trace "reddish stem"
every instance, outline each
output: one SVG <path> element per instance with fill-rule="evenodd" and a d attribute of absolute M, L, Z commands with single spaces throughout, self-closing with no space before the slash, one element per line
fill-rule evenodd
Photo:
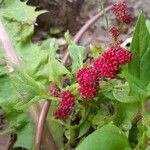
<path fill-rule="evenodd" d="M 44 135 L 44 136 L 46 135 L 48 130 L 47 129 L 48 128 L 47 125 L 44 129 L 44 125 L 46 124 L 46 118 L 48 114 L 48 112 L 51 102 L 47 100 L 46 100 L 42 108 L 41 113 L 42 115 L 43 113 L 43 117 L 39 117 L 39 121 L 37 122 L 39 122 L 36 130 L 37 131 L 36 134 L 35 139 L 36 137 L 35 142 L 35 149 L 38 150 L 40 149 L 41 142 L 43 134 L 43 130 L 46 129 Z M 48 139 L 44 139 L 47 141 L 45 141 L 49 146 L 48 148 L 47 146 L 48 150 L 51 146 L 51 150 L 57 150 L 58 148 L 52 136 L 52 134 L 48 134 L 50 137 Z M 39 123 L 42 122 L 42 124 Z"/>
<path fill-rule="evenodd" d="M 40 145 L 40 144 L 42 140 L 42 134 L 44 129 L 44 125 L 46 121 L 47 114 L 50 106 L 50 101 L 46 101 L 43 106 L 42 109 L 39 120 L 36 132 L 36 144 L 39 145 Z M 85 25 L 79 30 L 75 36 L 73 41 L 76 43 L 78 43 L 84 33 L 88 30 L 90 26 L 94 24 L 104 13 L 104 11 L 101 11 L 101 12 L 95 15 L 95 16 L 85 23 Z M 62 62 L 63 65 L 65 65 L 69 56 L 69 55 L 68 51 L 67 51 L 64 56 Z M 105 10 L 105 12 L 108 12 L 110 9 L 111 11 L 112 5 L 108 7 Z"/>
<path fill-rule="evenodd" d="M 19 65 L 19 61 L 16 54 L 14 49 L 7 34 L 3 25 L 0 19 L 0 40 L 4 48 L 5 55 L 7 58 L 10 64 L 12 64 Z"/>

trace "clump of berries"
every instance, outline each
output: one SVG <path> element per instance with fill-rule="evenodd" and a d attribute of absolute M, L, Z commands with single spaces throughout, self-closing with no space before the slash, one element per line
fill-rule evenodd
<path fill-rule="evenodd" d="M 125 23 L 126 24 L 130 24 L 132 21 L 132 17 L 130 13 L 129 12 L 128 7 L 127 9 L 127 5 L 125 1 L 126 0 L 121 0 L 117 3 L 113 4 L 113 8 L 112 8 L 115 15 L 117 19 L 118 20 Z"/>
<path fill-rule="evenodd" d="M 112 38 L 117 39 L 120 34 L 120 31 L 117 27 L 113 26 L 112 26 L 109 31 L 110 34 Z"/>
<path fill-rule="evenodd" d="M 79 69 L 77 73 L 76 74 L 76 79 L 79 84 L 78 92 L 83 99 L 83 100 L 88 101 L 92 99 L 98 94 L 99 90 L 99 83 L 101 78 L 103 78 L 114 79 L 116 76 L 121 65 L 128 63 L 131 59 L 132 58 L 132 54 L 126 49 L 120 47 L 121 41 L 118 40 L 119 35 L 123 32 L 126 31 L 121 27 L 123 26 L 112 26 L 109 30 L 109 34 L 110 34 L 112 38 L 114 38 L 116 44 L 111 45 L 104 53 L 92 62 L 92 65 L 89 67 Z M 63 120 L 67 119 L 67 117 L 71 114 L 73 109 L 75 105 L 75 98 L 70 91 L 65 91 L 61 93 L 55 84 L 52 84 L 49 88 L 49 92 L 52 96 L 59 97 L 60 97 L 60 101 L 57 109 L 53 114 L 55 118 Z M 126 26 L 130 24 L 132 20 L 132 17 L 129 12 L 127 6 L 126 2 L 124 0 L 120 0 L 119 2 L 114 4 L 112 9 L 118 21 L 125 23 Z"/>
<path fill-rule="evenodd" d="M 121 26 L 115 25 L 114 25 L 109 29 L 109 33 L 111 37 L 117 41 L 118 36 L 122 33 L 127 31 L 128 27 L 127 25 L 131 24 L 131 23 L 133 19 L 133 18 L 130 13 L 129 11 L 126 3 L 125 0 L 120 0 L 120 1 L 114 4 L 113 5 L 112 9 L 115 15 L 117 20 L 122 23 L 124 23 L 124 25 L 122 24 Z"/>
<path fill-rule="evenodd" d="M 123 48 L 115 46 L 112 46 L 106 50 L 107 51 L 103 53 L 100 57 L 93 61 L 93 64 L 94 68 L 102 75 L 100 76 L 110 78 L 112 79 L 116 77 L 117 72 L 119 69 L 120 65 L 126 64 L 127 63 L 131 60 L 132 56 L 132 54 L 127 50 Z"/>
<path fill-rule="evenodd" d="M 55 83 L 51 83 L 48 88 L 49 93 L 51 96 L 58 97 L 60 96 L 60 90 Z"/>
<path fill-rule="evenodd" d="M 114 45 L 113 45 L 107 49 L 100 57 L 93 61 L 92 66 L 93 67 L 83 68 L 81 69 L 77 72 L 76 79 L 79 84 L 79 88 L 78 90 L 81 96 L 84 100 L 89 100 L 96 96 L 96 95 L 99 91 L 99 81 L 101 77 L 104 77 L 112 79 L 115 78 L 121 64 L 122 65 L 128 63 L 131 59 L 132 58 L 132 54 L 127 50 L 118 46 Z"/>
<path fill-rule="evenodd" d="M 99 74 L 97 70 L 96 70 L 92 67 L 86 67 L 88 68 L 83 68 L 78 71 L 76 75 L 76 78 L 80 86 L 78 90 L 80 94 L 85 100 L 89 100 L 95 96 L 98 92 L 99 75 Z"/>
<path fill-rule="evenodd" d="M 63 120 L 67 119 L 67 118 L 71 113 L 75 105 L 75 98 L 69 90 L 62 92 L 60 96 L 61 100 L 60 100 L 57 110 L 53 113 L 55 114 L 53 114 L 55 118 Z"/>

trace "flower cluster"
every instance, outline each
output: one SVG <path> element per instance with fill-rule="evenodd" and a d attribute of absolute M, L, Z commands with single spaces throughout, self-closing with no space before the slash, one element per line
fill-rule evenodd
<path fill-rule="evenodd" d="M 90 100 L 92 98 L 96 95 L 98 91 L 99 75 L 98 71 L 96 70 L 92 67 L 86 67 L 88 68 L 83 68 L 78 71 L 76 77 L 77 80 L 80 86 L 78 90 L 79 90 L 80 95 L 86 100 Z"/>
<path fill-rule="evenodd" d="M 128 63 L 131 59 L 132 58 L 132 54 L 127 50 L 123 48 L 115 46 L 112 46 L 105 51 L 107 52 L 105 52 L 97 59 L 93 61 L 93 65 L 96 70 L 98 70 L 101 75 L 101 76 L 113 79 L 114 77 L 115 79 L 118 70 L 121 64 L 122 65 Z"/>
<path fill-rule="evenodd" d="M 79 88 L 78 90 L 81 96 L 84 100 L 89 100 L 91 99 L 98 93 L 99 89 L 99 83 L 100 77 L 104 77 L 112 79 L 116 77 L 117 72 L 119 69 L 120 65 L 126 64 L 127 63 L 131 60 L 132 56 L 132 54 L 127 50 L 118 46 L 114 45 L 113 45 L 107 49 L 100 57 L 93 61 L 92 66 L 93 67 L 83 68 L 81 69 L 77 72 L 76 79 L 79 84 Z"/>
<path fill-rule="evenodd" d="M 117 38 L 120 34 L 120 31 L 117 27 L 113 26 L 112 26 L 109 31 L 110 34 L 112 38 L 117 39 Z"/>
<path fill-rule="evenodd" d="M 120 21 L 124 22 L 126 24 L 130 24 L 132 21 L 132 17 L 128 10 L 127 5 L 125 1 L 126 0 L 121 0 L 117 3 L 113 4 L 113 11 L 116 16 L 116 18 Z"/>
<path fill-rule="evenodd" d="M 70 115 L 72 111 L 74 106 L 75 106 L 75 98 L 70 91 L 67 90 L 67 91 L 62 92 L 60 97 L 61 99 L 58 106 L 57 110 L 55 111 L 53 115 L 54 115 L 55 118 L 59 119 L 64 120 Z"/>
<path fill-rule="evenodd" d="M 60 91 L 56 84 L 55 83 L 51 83 L 48 88 L 49 93 L 51 96 L 58 97 L 60 96 Z"/>

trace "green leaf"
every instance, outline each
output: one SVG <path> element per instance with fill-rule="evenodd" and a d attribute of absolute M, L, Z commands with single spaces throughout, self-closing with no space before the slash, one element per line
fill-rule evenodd
<path fill-rule="evenodd" d="M 74 43 L 72 38 L 68 30 L 64 35 L 65 38 L 69 46 L 70 45 Z"/>
<path fill-rule="evenodd" d="M 98 58 L 102 52 L 103 51 L 103 47 L 99 45 L 94 45 L 96 46 L 90 45 L 91 52 L 93 57 L 96 58 Z"/>
<path fill-rule="evenodd" d="M 50 49 L 48 63 L 49 81 L 53 81 L 59 85 L 60 84 L 60 80 L 63 75 L 71 75 L 71 74 L 67 68 L 59 62 L 56 58 L 56 50 L 58 49 L 58 45 L 57 45 L 55 40 L 53 39 L 52 38 L 50 45 Z"/>
<path fill-rule="evenodd" d="M 57 142 L 58 145 L 60 149 L 63 149 L 64 147 L 64 142 L 63 139 L 64 141 L 63 133 L 64 135 L 64 130 L 63 126 L 59 123 L 51 119 L 48 119 L 49 126 L 51 130 L 52 134 Z M 56 102 L 52 101 L 51 105 L 48 115 L 47 119 L 48 118 L 52 118 L 53 116 L 53 112 L 56 110 L 57 106 Z"/>
<path fill-rule="evenodd" d="M 138 111 L 138 103 L 124 104 L 126 103 L 117 103 L 116 106 L 116 115 L 114 119 L 114 123 L 121 128 L 127 131 L 131 128 L 132 124 L 132 121 L 136 115 Z"/>
<path fill-rule="evenodd" d="M 137 83 L 136 81 L 140 81 L 139 82 L 141 88 L 141 85 L 144 85 L 146 88 L 150 81 L 150 45 L 150 35 L 146 26 L 145 19 L 145 17 L 141 14 L 138 19 L 134 33 L 132 42 L 131 47 L 131 51 L 133 55 L 133 58 L 131 62 L 129 63 L 128 68 L 128 72 L 131 77 L 132 75 L 132 78 L 127 78 L 128 81 L 130 85 L 130 90 L 131 90 L 130 94 L 132 95 L 139 94 L 139 92 L 134 90 L 135 86 L 136 87 L 135 83 Z M 134 79 L 135 82 L 134 83 L 133 80 Z"/>
<path fill-rule="evenodd" d="M 150 34 L 150 20 L 146 20 L 146 25 L 149 32 Z"/>
<path fill-rule="evenodd" d="M 47 92 L 45 88 L 41 83 L 36 81 L 26 73 L 22 70 L 16 70 L 15 74 L 11 76 L 12 81 L 15 88 L 18 93 L 23 101 L 28 101 L 32 99 L 36 96 L 40 96 L 43 97 L 47 96 Z"/>
<path fill-rule="evenodd" d="M 14 145 L 14 148 L 21 147 L 28 149 L 32 149 L 34 144 L 34 139 L 35 129 L 33 125 L 31 124 L 33 123 L 28 123 L 25 127 L 17 131 L 17 140 Z"/>
<path fill-rule="evenodd" d="M 107 108 L 106 109 L 104 105 L 101 109 L 100 107 L 100 111 L 99 109 L 97 113 L 93 118 L 92 121 L 92 125 L 98 125 L 100 127 L 105 126 L 103 125 L 110 123 L 108 122 L 112 121 L 112 116 L 110 114 L 108 109 Z"/>
<path fill-rule="evenodd" d="M 79 135 L 78 138 L 82 137 L 86 132 L 87 134 L 87 132 L 89 129 L 91 125 L 91 124 L 88 120 L 84 122 L 80 127 Z"/>
<path fill-rule="evenodd" d="M 55 34 L 59 34 L 61 32 L 59 28 L 55 27 L 54 27 L 50 29 L 50 34 L 55 35 Z"/>
<path fill-rule="evenodd" d="M 0 10 L 0 16 L 10 19 L 15 20 L 22 22 L 24 22 L 32 24 L 35 20 L 37 16 L 43 12 L 45 11 L 35 11 L 35 8 L 27 5 L 25 2 L 21 2 L 20 0 L 5 0 Z"/>
<path fill-rule="evenodd" d="M 83 67 L 83 64 L 84 54 L 86 50 L 84 47 L 76 45 L 77 44 L 72 44 L 68 46 L 68 51 L 69 49 L 70 56 L 72 59 L 72 73 L 75 73 L 78 69 Z"/>
<path fill-rule="evenodd" d="M 106 150 L 122 150 L 128 147 L 128 140 L 126 136 L 120 129 L 115 126 L 111 124 L 109 124 L 97 130 L 91 134 L 86 138 L 83 141 L 77 148 L 76 150 L 101 150 L 99 149 Z"/>
<path fill-rule="evenodd" d="M 129 96 L 129 89 L 130 91 L 128 83 L 122 84 L 121 82 L 118 86 L 117 84 L 117 88 L 114 87 L 113 91 L 113 95 L 117 101 L 124 103 L 131 103 L 139 101 L 139 97 L 137 96 Z"/>
<path fill-rule="evenodd" d="M 79 68 L 83 67 L 83 64 L 84 54 L 86 50 L 85 47 L 79 46 L 74 43 L 71 36 L 70 36 L 69 32 L 66 32 L 65 34 L 65 38 L 68 44 L 68 49 L 70 56 L 72 59 L 72 64 L 71 69 L 72 67 L 72 73 L 75 73 Z"/>

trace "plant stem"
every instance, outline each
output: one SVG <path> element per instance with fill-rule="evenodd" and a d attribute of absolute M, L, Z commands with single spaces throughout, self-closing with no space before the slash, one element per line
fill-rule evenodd
<path fill-rule="evenodd" d="M 19 60 L 14 49 L 12 45 L 5 29 L 1 21 L 1 18 L 0 20 L 0 41 L 2 44 L 4 48 L 4 52 L 6 57 L 8 61 L 8 64 L 7 64 L 9 72 L 13 71 L 13 67 L 14 65 L 19 66 Z M 36 126 L 37 125 L 41 110 L 41 108 L 39 104 L 38 103 L 34 103 L 29 109 L 30 110 L 28 110 L 32 118 L 33 122 L 34 122 Z M 48 141 L 53 141 L 53 139 L 49 130 L 48 129 L 47 127 L 46 130 L 47 130 L 44 138 L 45 140 L 45 146 L 47 150 L 51 147 L 54 147 L 51 142 Z"/>

